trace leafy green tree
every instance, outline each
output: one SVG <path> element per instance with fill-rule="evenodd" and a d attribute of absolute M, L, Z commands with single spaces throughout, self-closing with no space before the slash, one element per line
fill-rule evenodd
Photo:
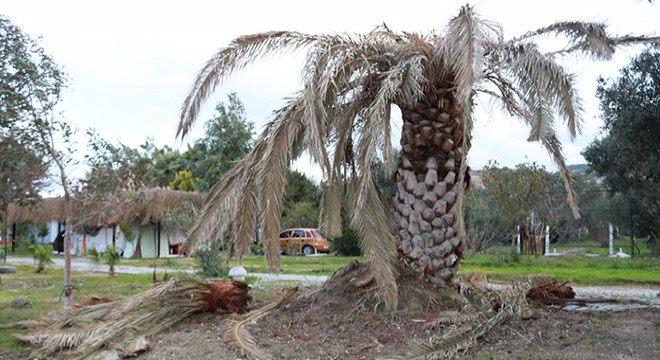
<path fill-rule="evenodd" d="M 24 33 L 5 16 L 0 14 L 0 209 L 4 222 L 2 238 L 8 239 L 7 220 L 8 205 L 13 202 L 26 204 L 38 199 L 38 191 L 43 187 L 46 167 L 43 149 L 35 145 L 36 134 L 25 125 L 29 121 L 34 121 L 51 111 L 55 105 L 64 81 L 64 76 L 52 59 L 40 48 L 39 44 Z"/>
<path fill-rule="evenodd" d="M 189 191 L 190 192 L 195 191 L 195 180 L 192 175 L 192 172 L 188 170 L 182 170 L 177 172 L 173 181 L 169 183 L 169 188 L 173 190 Z"/>
<path fill-rule="evenodd" d="M 318 228 L 319 208 L 318 188 L 309 178 L 299 171 L 294 170 L 287 173 L 287 182 L 284 197 L 284 202 L 282 218 L 282 228 L 301 227 Z"/>
<path fill-rule="evenodd" d="M 29 140 L 17 133 L 10 130 L 0 136 L 0 211 L 3 221 L 3 228 L 2 239 L 8 239 L 8 209 L 10 204 L 30 205 L 40 198 L 39 191 L 44 187 L 47 167 L 44 161 L 43 154 L 38 154 L 31 145 Z M 6 262 L 7 248 L 7 242 L 5 242 L 4 255 L 4 262 Z"/>
<path fill-rule="evenodd" d="M 154 145 L 152 140 L 148 139 L 144 144 L 140 146 L 142 150 L 150 160 L 151 166 L 143 176 L 143 180 L 146 187 L 159 187 L 163 188 L 168 187 L 170 183 L 174 180 L 178 172 L 189 169 L 191 165 L 184 155 L 178 151 L 166 146 L 158 148 Z"/>
<path fill-rule="evenodd" d="M 151 168 L 152 160 L 149 154 L 121 143 L 113 144 L 102 138 L 92 130 L 88 130 L 88 148 L 90 152 L 84 155 L 88 170 L 82 182 L 87 193 L 102 194 L 114 194 L 125 191 L 132 191 L 144 188 L 144 177 Z"/>
<path fill-rule="evenodd" d="M 629 198 L 632 206 L 634 236 L 648 237 L 656 253 L 660 252 L 660 190 L 660 143 L 657 138 L 660 133 L 660 46 L 655 46 L 647 49 L 634 59 L 620 71 L 620 76 L 614 80 L 599 79 L 597 92 L 604 121 L 604 137 L 595 140 L 584 150 L 583 155 L 595 172 L 604 177 L 606 183 L 613 192 Z M 624 224 L 629 215 L 624 206 L 619 213 L 620 223 Z"/>
<path fill-rule="evenodd" d="M 319 213 L 318 204 L 308 201 L 300 201 L 291 204 L 286 210 L 285 214 L 283 215 L 282 222 L 284 228 L 301 227 L 314 228 L 318 227 L 318 215 Z"/>
<path fill-rule="evenodd" d="M 55 117 L 54 109 L 60 100 L 61 91 L 67 85 L 67 80 L 63 72 L 55 62 L 38 43 L 11 22 L 7 17 L 0 15 L 0 120 L 3 129 L 17 130 L 33 141 L 33 148 L 47 157 L 57 169 L 59 176 L 59 184 L 63 187 L 65 202 L 65 216 L 67 225 L 64 240 L 65 249 L 69 249 L 71 237 L 73 233 L 71 204 L 72 184 L 67 174 L 67 167 L 73 160 L 69 155 L 72 151 L 71 142 L 73 130 L 67 123 Z M 64 283 L 65 307 L 71 306 L 73 290 L 71 279 L 71 257 L 69 251 L 65 251 Z"/>
<path fill-rule="evenodd" d="M 205 122 L 205 135 L 194 143 L 185 154 L 194 177 L 199 179 L 195 185 L 198 190 L 204 192 L 209 190 L 211 186 L 220 180 L 223 174 L 233 167 L 236 161 L 240 160 L 252 149 L 254 123 L 247 121 L 244 105 L 235 93 L 229 93 L 227 103 L 220 102 L 216 105 L 214 117 Z"/>
<path fill-rule="evenodd" d="M 543 216 L 547 207 L 547 196 L 550 185 L 549 174 L 544 167 L 534 163 L 517 164 L 514 170 L 506 167 L 500 168 L 496 162 L 491 161 L 483 170 L 483 181 L 487 191 L 491 192 L 504 224 L 507 228 L 511 229 L 520 224 L 536 210 L 536 216 Z"/>
<path fill-rule="evenodd" d="M 564 120 L 571 135 L 576 136 L 581 125 L 580 104 L 574 85 L 575 78 L 556 61 L 562 56 L 583 53 L 597 59 L 609 59 L 617 45 L 646 41 L 643 37 L 609 37 L 604 25 L 596 23 L 560 22 L 506 41 L 500 26 L 482 19 L 466 4 L 442 31 L 429 33 L 397 33 L 384 26 L 360 36 L 341 34 L 311 35 L 289 31 L 270 32 L 240 37 L 214 54 L 199 73 L 182 107 L 178 134 L 185 136 L 196 119 L 202 104 L 220 83 L 246 65 L 272 55 L 308 48 L 303 89 L 292 96 L 284 107 L 277 111 L 250 153 L 234 166 L 214 188 L 199 222 L 189 237 L 191 246 L 208 237 L 209 233 L 221 233 L 233 223 L 232 245 L 238 258 L 249 254 L 249 246 L 258 226 L 262 227 L 266 256 L 272 271 L 277 271 L 279 264 L 279 233 L 286 179 L 290 163 L 306 152 L 323 170 L 325 183 L 321 204 L 320 230 L 329 237 L 341 234 L 341 193 L 349 192 L 351 224 L 360 235 L 362 250 L 368 258 L 367 274 L 375 280 L 379 294 L 388 308 L 395 309 L 398 303 L 398 269 L 403 266 L 436 284 L 447 284 L 459 268 L 463 252 L 465 176 L 474 120 L 472 110 L 479 100 L 479 93 L 500 101 L 506 111 L 530 126 L 529 140 L 541 142 L 558 165 L 576 215 L 578 211 L 570 178 L 555 130 L 555 116 Z M 388 168 L 393 164 L 392 127 L 390 117 L 392 105 L 399 106 L 402 114 L 401 152 L 396 167 L 397 196 L 394 200 L 394 216 L 384 200 L 371 165 L 380 155 Z M 558 34 L 569 43 L 555 51 L 544 53 L 533 41 L 548 34 Z"/>

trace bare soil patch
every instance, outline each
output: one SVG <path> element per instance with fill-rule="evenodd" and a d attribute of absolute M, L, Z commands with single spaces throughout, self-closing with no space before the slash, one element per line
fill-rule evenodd
<path fill-rule="evenodd" d="M 248 328 L 260 348 L 275 359 L 366 359 L 389 358 L 405 354 L 411 343 L 428 341 L 431 336 L 448 329 L 438 328 L 430 331 L 425 325 L 436 318 L 439 312 L 458 308 L 461 302 L 453 288 L 441 289 L 421 286 L 414 278 L 401 286 L 402 302 L 395 313 L 387 312 L 374 298 L 339 287 L 333 289 L 335 293 L 315 288 L 303 289 L 297 301 L 279 308 Z M 567 312 L 558 307 L 534 308 L 528 320 L 518 320 L 496 328 L 475 342 L 468 351 L 458 354 L 459 358 L 474 359 L 656 359 L 660 351 L 660 308 L 647 308 L 614 312 Z M 248 357 L 222 339 L 229 316 L 218 314 L 199 314 L 152 338 L 152 350 L 142 355 L 140 359 L 243 359 Z M 256 295 L 255 309 L 279 293 L 275 288 L 266 294 Z"/>

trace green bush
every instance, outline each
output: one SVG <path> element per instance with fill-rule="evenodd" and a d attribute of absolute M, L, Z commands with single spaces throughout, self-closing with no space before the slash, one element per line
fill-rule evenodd
<path fill-rule="evenodd" d="M 346 225 L 342 226 L 342 237 L 334 238 L 332 242 L 332 250 L 338 254 L 345 256 L 361 256 L 362 252 L 359 243 L 359 236 L 357 232 Z"/>
<path fill-rule="evenodd" d="M 221 252 L 211 247 L 205 247 L 198 249 L 194 256 L 200 269 L 200 274 L 211 277 L 218 277 L 222 275 L 227 273 L 223 257 Z"/>
<path fill-rule="evenodd" d="M 50 246 L 46 245 L 36 244 L 31 244 L 30 248 L 37 263 L 37 267 L 36 272 L 41 273 L 45 270 L 46 266 L 52 265 L 55 263 L 52 259 L 52 255 L 51 251 Z"/>
<path fill-rule="evenodd" d="M 105 251 L 100 252 L 95 248 L 91 247 L 87 252 L 87 255 L 91 258 L 92 262 L 98 265 L 103 259 L 103 263 L 109 267 L 109 275 L 114 278 L 115 272 L 115 265 L 121 261 L 121 256 L 114 247 L 107 247 Z"/>

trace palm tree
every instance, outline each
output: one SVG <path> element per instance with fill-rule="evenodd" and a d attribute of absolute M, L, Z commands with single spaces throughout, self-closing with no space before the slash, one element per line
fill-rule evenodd
<path fill-rule="evenodd" d="M 483 94 L 498 101 L 508 113 L 522 120 L 531 130 L 528 141 L 539 141 L 558 165 L 575 217 L 579 215 L 571 180 L 555 130 L 556 118 L 562 119 L 571 135 L 576 136 L 581 130 L 581 103 L 574 87 L 574 76 L 557 63 L 558 58 L 576 53 L 585 53 L 596 59 L 609 59 L 617 46 L 659 40 L 632 36 L 610 37 L 602 23 L 560 22 L 506 41 L 499 24 L 481 19 L 470 6 L 466 4 L 442 32 L 425 34 L 395 32 L 383 25 L 364 35 L 313 35 L 283 31 L 241 36 L 217 52 L 200 71 L 182 107 L 177 136 L 185 137 L 197 117 L 201 105 L 225 79 L 248 64 L 271 55 L 308 48 L 302 90 L 293 95 L 265 127 L 253 150 L 212 188 L 201 216 L 189 235 L 187 245 L 191 251 L 203 241 L 221 234 L 232 225 L 229 255 L 240 258 L 246 255 L 259 226 L 271 271 L 278 271 L 280 218 L 287 172 L 292 161 L 306 151 L 323 171 L 320 225 L 322 232 L 330 236 L 340 236 L 342 196 L 347 194 L 351 200 L 347 210 L 351 217 L 351 225 L 360 233 L 362 250 L 368 256 L 367 269 L 354 284 L 374 284 L 388 308 L 397 308 L 397 278 L 402 271 L 414 270 L 433 283 L 446 284 L 458 270 L 463 255 L 465 231 L 463 221 L 464 194 L 468 182 L 466 157 L 470 148 L 476 95 Z M 397 192 L 392 210 L 384 204 L 372 165 L 376 157 L 382 157 L 384 164 L 398 164 L 387 169 L 396 178 Z M 397 162 L 393 161 L 391 106 L 397 105 L 402 114 L 401 151 Z M 566 47 L 552 52 L 542 52 L 533 40 L 544 34 L 557 34 L 568 39 Z"/>

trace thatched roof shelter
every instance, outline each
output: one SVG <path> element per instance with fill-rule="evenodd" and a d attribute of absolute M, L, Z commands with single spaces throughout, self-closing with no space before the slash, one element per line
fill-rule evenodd
<path fill-rule="evenodd" d="M 205 194 L 194 192 L 188 192 L 157 188 L 153 188 L 140 191 L 124 193 L 120 196 L 110 197 L 101 200 L 91 201 L 74 201 L 74 215 L 79 225 L 103 226 L 117 224 L 122 222 L 131 223 L 138 223 L 142 225 L 159 222 L 168 210 L 176 208 L 182 208 L 185 202 L 190 202 L 200 209 L 205 198 Z M 13 204 L 9 206 L 9 223 L 24 223 L 43 224 L 49 221 L 65 222 L 65 202 L 63 196 L 53 198 L 45 198 L 33 206 L 21 206 Z"/>

